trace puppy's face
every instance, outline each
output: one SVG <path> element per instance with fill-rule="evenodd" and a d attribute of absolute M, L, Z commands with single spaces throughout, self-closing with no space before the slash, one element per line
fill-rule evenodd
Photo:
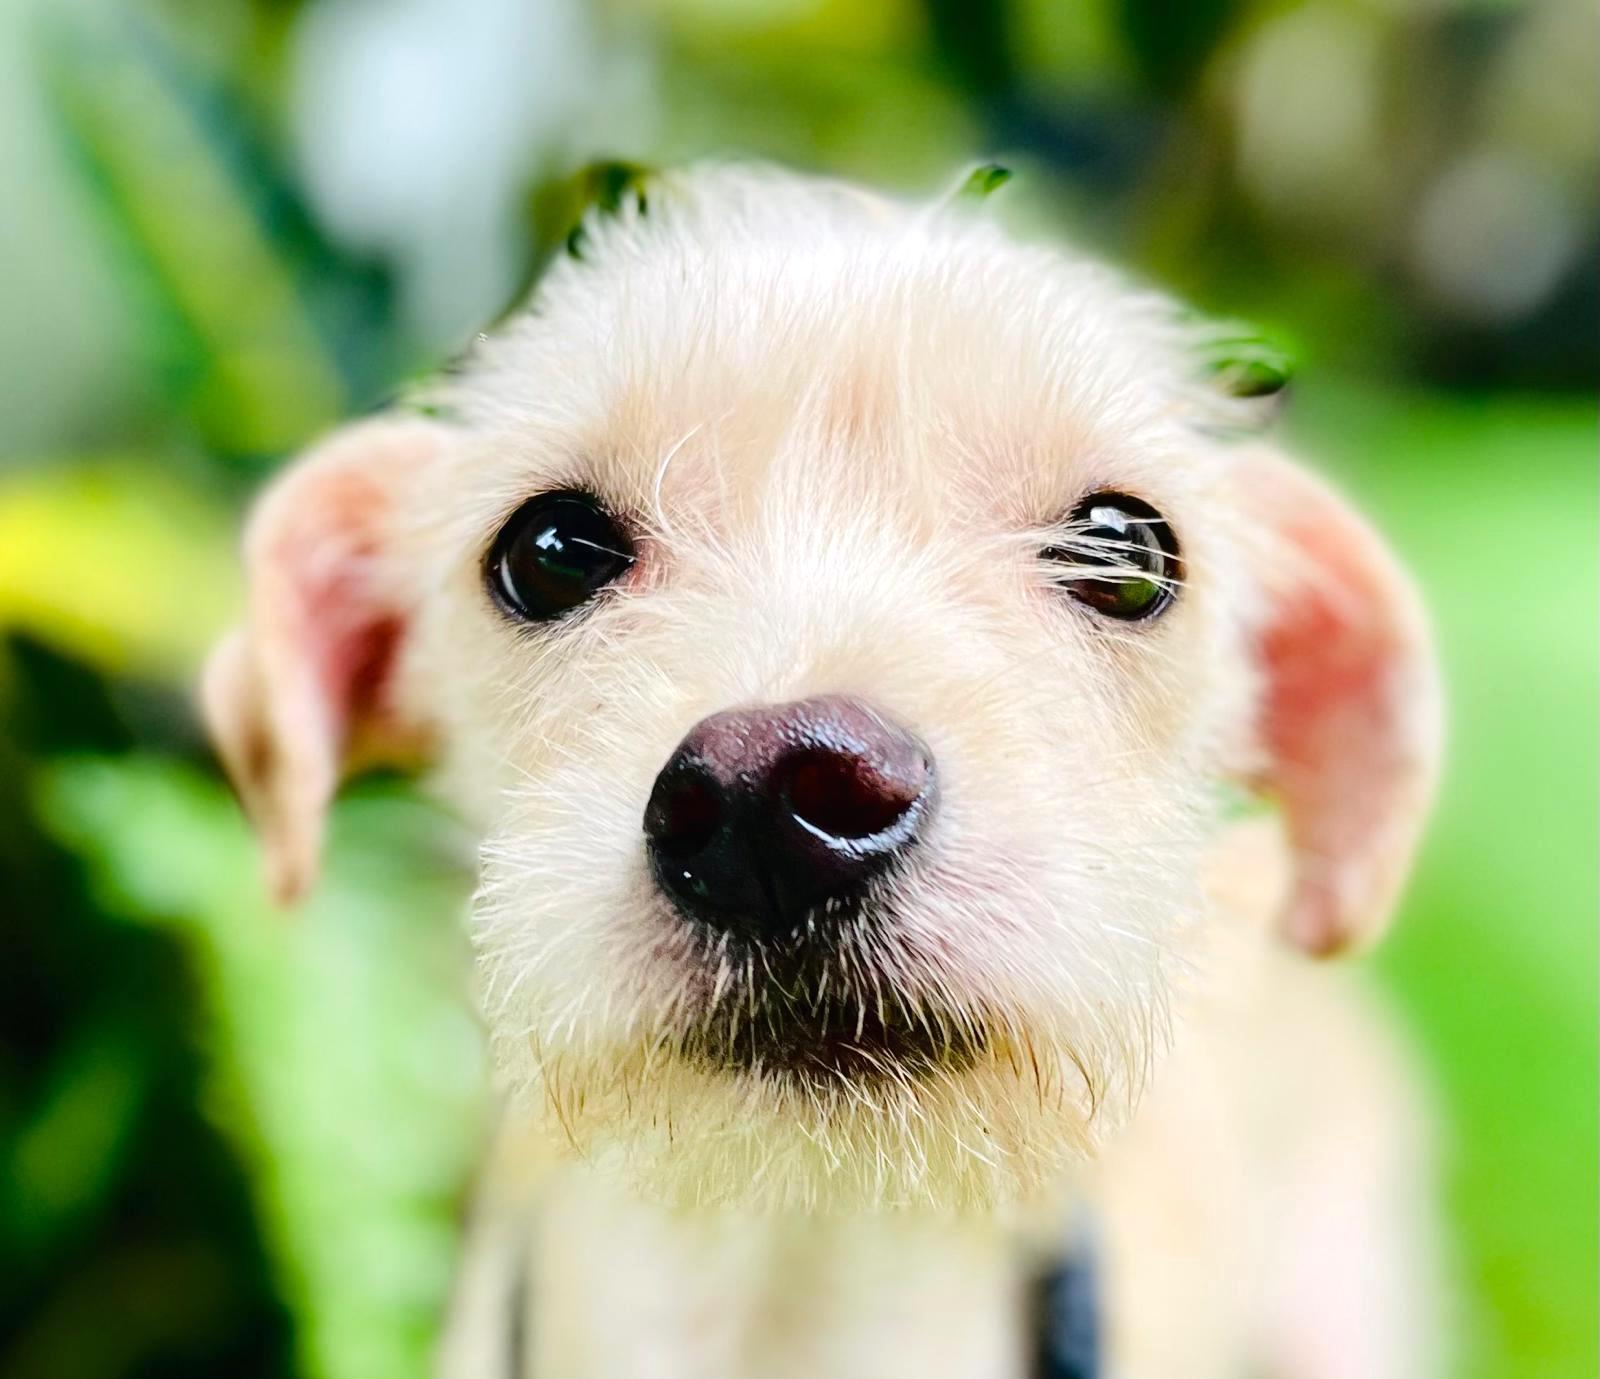
<path fill-rule="evenodd" d="M 1431 675 L 1410 593 L 1364 528 L 1330 494 L 1278 460 L 1214 440 L 1220 408 L 1194 380 L 1170 311 L 1092 267 L 1017 246 L 951 213 L 909 213 L 835 186 L 719 171 L 654 189 L 649 211 L 590 226 L 583 260 L 558 267 L 527 314 L 437 390 L 434 420 L 367 422 L 304 461 L 263 506 L 252 542 L 256 592 L 250 631 L 218 656 L 207 695 L 221 745 L 268 840 L 280 891 L 302 885 L 314 854 L 316 816 L 345 762 L 421 742 L 485 839 L 473 925 L 497 1062 L 527 1109 L 583 1152 L 676 1195 L 785 1201 L 994 1201 L 1039 1183 L 1128 1107 L 1163 1036 L 1169 994 L 1205 908 L 1198 877 L 1227 781 L 1264 782 L 1284 800 L 1303 869 L 1287 932 L 1312 949 L 1338 948 L 1387 906 L 1408 854 L 1433 765 Z"/>

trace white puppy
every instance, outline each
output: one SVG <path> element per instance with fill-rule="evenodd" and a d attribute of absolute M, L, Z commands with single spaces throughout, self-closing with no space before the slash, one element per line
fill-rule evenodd
<path fill-rule="evenodd" d="M 537 1221 L 505 1185 L 488 1195 L 451 1348 L 461 1374 L 497 1375 L 506 1344 L 538 1376 L 999 1376 L 1073 1370 L 1032 1332 L 1030 1283 L 1060 1250 L 1098 1266 L 1105 1374 L 1155 1379 L 1262 1372 L 1306 1379 L 1419 1379 L 1431 1330 L 1416 1121 L 1396 1055 L 1352 996 L 1290 951 L 1330 955 L 1374 936 L 1402 883 L 1436 772 L 1439 715 L 1433 661 L 1414 592 L 1368 528 L 1327 488 L 1242 432 L 1253 418 L 1201 375 L 1202 337 L 1173 304 L 1077 257 L 1013 243 L 963 203 L 911 209 L 835 183 L 726 167 L 654 179 L 546 276 L 529 308 L 411 410 L 350 426 L 292 467 L 259 505 L 247 546 L 253 588 L 246 628 L 216 654 L 204 689 L 209 719 L 286 899 L 312 882 L 322 815 L 342 775 L 366 761 L 422 757 L 484 838 L 472 927 L 514 1161 L 536 1179 Z M 1240 787 L 1278 802 L 1286 848 L 1263 817 L 1237 821 Z M 485 1319 L 514 1286 L 516 1325 Z"/>

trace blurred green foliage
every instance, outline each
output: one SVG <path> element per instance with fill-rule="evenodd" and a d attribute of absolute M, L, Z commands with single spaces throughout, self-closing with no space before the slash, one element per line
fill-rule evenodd
<path fill-rule="evenodd" d="M 464 902 L 462 861 L 439 850 L 449 822 L 394 791 L 361 791 L 342 808 L 331 851 L 337 862 L 313 900 L 291 918 L 273 911 L 261 895 L 251 841 L 230 798 L 214 779 L 168 758 L 133 755 L 58 759 L 37 782 L 39 812 L 57 835 L 88 860 L 95 897 L 105 913 L 171 931 L 192 956 L 202 982 L 210 1074 L 201 1086 L 201 1106 L 247 1164 L 281 1291 L 300 1320 L 305 1369 L 312 1373 L 376 1378 L 414 1372 L 434 1329 L 454 1259 L 454 1207 L 480 1115 L 478 1034 L 458 997 L 466 977 L 460 933 L 446 921 Z"/>
<path fill-rule="evenodd" d="M 243 825 L 198 740 L 187 694 L 199 657 L 239 604 L 232 545 L 242 503 L 269 467 L 334 419 L 374 404 L 509 305 L 589 197 L 626 194 L 638 164 L 746 152 L 926 191 L 993 157 L 1019 174 L 996 199 L 1026 230 L 1076 235 L 1221 314 L 1263 323 L 1218 333 L 1219 363 L 1242 392 L 1280 388 L 1292 346 L 1303 366 L 1287 422 L 1378 515 L 1428 588 L 1449 670 L 1455 742 L 1442 810 L 1403 921 L 1376 966 L 1412 1021 L 1440 1086 L 1463 1377 L 1576 1379 L 1596 1372 L 1595 403 L 1594 27 L 1580 2 L 1365 5 L 1352 0 L 1085 0 L 766 0 L 483 0 L 360 6 L 349 0 L 0 0 L 0 281 L 13 308 L 0 319 L 0 1077 L 0 1379 L 242 1375 L 401 1379 L 425 1374 L 484 1106 L 476 1031 L 466 1009 L 458 912 L 469 870 L 451 825 L 396 781 L 366 783 L 336 810 L 328 877 L 313 904 L 290 918 L 265 907 Z"/>
<path fill-rule="evenodd" d="M 1454 398 L 1329 387 L 1305 395 L 1295 425 L 1382 522 L 1421 579 L 1437 625 L 1451 702 L 1451 755 L 1440 806 L 1408 903 L 1377 961 L 1421 1038 L 1439 1085 L 1448 1209 L 1462 1289 L 1457 1346 L 1463 1375 L 1579 1376 L 1595 1369 L 1597 1273 L 1597 963 L 1597 737 L 1595 463 L 1595 408 L 1585 400 Z M 1509 533 L 1539 531 L 1536 548 L 1571 572 L 1533 598 L 1502 553 Z"/>

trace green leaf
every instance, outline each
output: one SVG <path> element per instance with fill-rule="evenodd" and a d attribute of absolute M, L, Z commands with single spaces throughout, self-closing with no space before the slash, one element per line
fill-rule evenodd
<path fill-rule="evenodd" d="M 585 221 L 591 214 L 617 215 L 630 206 L 643 216 L 649 212 L 647 185 L 656 170 L 642 164 L 619 159 L 597 160 L 568 175 L 539 182 L 528 199 L 527 214 L 533 248 L 529 268 L 509 307 L 514 310 L 523 303 L 552 259 L 561 252 L 582 260 L 586 246 Z"/>
<path fill-rule="evenodd" d="M 1294 377 L 1294 363 L 1288 352 L 1245 322 L 1220 322 L 1202 333 L 1208 372 L 1217 386 L 1230 396 L 1249 399 L 1272 396 L 1283 391 Z"/>
<path fill-rule="evenodd" d="M 423 1379 L 455 1262 L 457 1205 L 478 1146 L 484 1098 L 481 1042 L 465 998 L 467 962 L 459 914 L 465 897 L 466 871 L 437 841 L 450 833 L 444 817 L 391 787 L 366 787 L 336 810 L 326 879 L 314 898 L 292 917 L 272 909 L 263 898 L 254 848 L 235 804 L 220 784 L 190 768 L 151 758 L 88 758 L 65 762 L 45 774 L 39 811 L 56 836 L 88 861 L 105 910 L 176 933 L 193 953 L 208 1003 L 209 1111 L 253 1168 L 253 1184 L 283 1288 L 299 1318 L 304 1370 L 323 1379 Z"/>
<path fill-rule="evenodd" d="M 1117 0 L 1116 13 L 1124 40 L 1145 82 L 1156 91 L 1177 97 L 1194 85 L 1212 55 L 1243 11 L 1241 0 Z"/>
<path fill-rule="evenodd" d="M 976 167 L 963 181 L 956 194 L 959 199 L 984 200 L 1011 180 L 1014 174 L 1009 168 L 997 163 L 988 163 Z"/>
<path fill-rule="evenodd" d="M 343 260 L 319 234 L 271 145 L 256 135 L 248 103 L 223 74 L 204 68 L 146 8 L 61 0 L 44 13 L 38 64 L 55 131 L 107 236 L 117 248 L 124 283 L 137 300 L 146 339 L 175 404 L 208 444 L 229 453 L 271 455 L 293 448 L 346 413 L 377 398 L 395 373 L 392 312 L 382 278 Z"/>
<path fill-rule="evenodd" d="M 24 1257 L 43 1248 L 100 1205 L 114 1181 L 118 1159 L 129 1140 L 146 1088 L 149 1070 L 140 1063 L 137 1042 L 124 1032 L 99 1024 L 80 1031 L 71 1046 L 56 1058 L 42 1102 L 10 1140 L 0 1137 L 0 1221 L 6 1224 L 0 1236 L 8 1251 Z"/>

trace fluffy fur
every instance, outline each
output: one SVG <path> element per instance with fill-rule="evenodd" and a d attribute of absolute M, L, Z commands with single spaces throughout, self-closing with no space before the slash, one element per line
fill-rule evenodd
<path fill-rule="evenodd" d="M 486 342 L 431 401 L 466 437 L 412 541 L 435 558 L 411 662 L 462 668 L 440 737 L 457 751 L 450 779 L 487 796 L 483 879 L 473 923 L 498 1066 L 584 1153 L 615 1152 L 632 1178 L 690 1196 L 775 1202 L 993 1202 L 1042 1185 L 1132 1103 L 1165 1028 L 1168 996 L 1197 907 L 1198 853 L 1248 688 L 1228 596 L 1230 533 L 1193 520 L 1228 471 L 1201 428 L 1222 409 L 1196 380 L 1169 307 L 1126 288 L 1102 268 L 1008 245 L 990 224 L 948 208 L 908 215 L 858 192 L 725 170 L 652 191 L 649 210 L 591 222 L 583 261 L 564 261 L 506 335 Z M 638 840 L 641 800 L 684 729 L 721 706 L 853 691 L 925 734 L 941 767 L 945 799 L 923 861 L 893 887 L 894 929 L 851 941 L 838 974 L 864 1002 L 896 1001 L 911 1019 L 981 1024 L 995 1035 L 977 1065 L 959 1073 L 817 1089 L 696 1070 L 673 1052 L 695 1022 L 764 1019 L 753 959 L 704 961 L 649 887 Z M 519 631 L 484 603 L 478 565 L 484 542 L 528 493 L 565 486 L 591 487 L 643 529 L 641 567 L 616 599 L 553 635 Z M 1057 592 L 1036 552 L 1064 541 L 1063 514 L 1095 488 L 1145 495 L 1182 530 L 1188 583 L 1179 613 L 1150 628 L 1101 627 Z"/>
<path fill-rule="evenodd" d="M 851 188 L 743 167 L 656 178 L 642 201 L 585 224 L 581 258 L 559 261 L 524 312 L 417 400 L 414 418 L 369 422 L 297 467 L 262 508 L 251 542 L 259 589 L 281 568 L 324 572 L 256 602 L 251 633 L 219 658 L 207 688 L 212 723 L 291 893 L 310 876 L 316 811 L 341 767 L 321 759 L 314 784 L 286 794 L 277 776 L 313 724 L 323 755 L 425 741 L 440 784 L 484 836 L 472 928 L 494 1059 L 517 1118 L 555 1159 L 581 1159 L 627 1195 L 747 1214 L 923 1208 L 989 1212 L 1078 1190 L 1139 1101 L 1181 1012 L 1219 975 L 1219 892 L 1202 881 L 1240 783 L 1282 789 L 1304 886 L 1291 936 L 1326 951 L 1371 931 L 1398 885 L 1432 777 L 1437 719 L 1425 633 L 1406 583 L 1340 503 L 1237 434 L 1252 418 L 1201 377 L 1198 333 L 1172 304 L 1081 258 L 1015 243 L 964 204 L 906 207 Z M 649 881 L 639 823 L 654 777 L 690 726 L 719 709 L 824 693 L 854 694 L 922 735 L 939 762 L 942 804 L 917 856 L 879 885 L 815 987 L 775 994 L 762 950 L 719 947 L 681 921 Z M 501 524 L 532 493 L 591 490 L 633 529 L 640 559 L 620 584 L 560 624 L 518 626 L 486 596 L 483 557 Z M 1112 624 L 1067 597 L 1043 549 L 1090 551 L 1068 517 L 1087 493 L 1133 493 L 1163 513 L 1182 547 L 1182 586 L 1168 613 L 1146 624 Z M 937 1046 L 977 1054 L 833 1081 L 709 1068 L 691 1052 L 708 1031 L 780 1031 L 802 1005 L 830 1002 L 925 1026 Z M 1351 803 L 1320 789 L 1335 754 L 1356 774 Z M 298 662 L 281 642 L 332 627 Z M 1302 607 L 1327 615 L 1307 634 Z"/>

